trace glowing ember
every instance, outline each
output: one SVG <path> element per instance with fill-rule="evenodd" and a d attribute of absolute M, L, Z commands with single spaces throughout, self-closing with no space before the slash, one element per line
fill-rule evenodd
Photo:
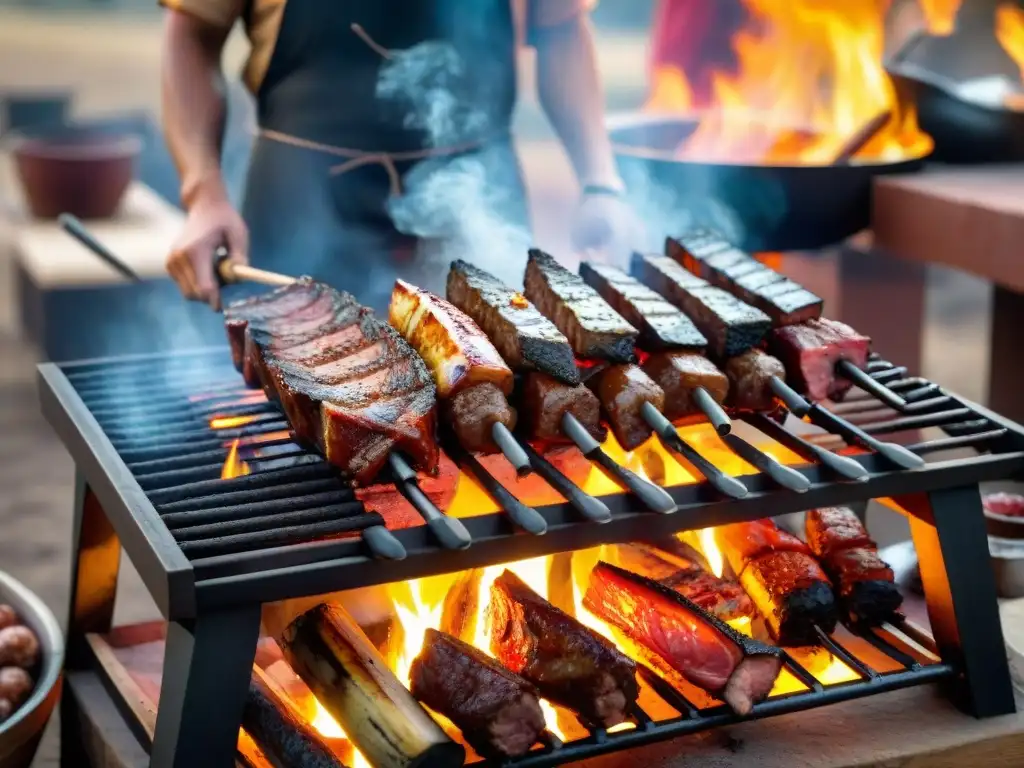
<path fill-rule="evenodd" d="M 279 430 L 257 435 L 246 436 L 231 441 L 227 441 L 223 444 L 226 448 L 235 443 L 241 447 L 258 445 L 291 439 L 292 433 L 288 430 Z"/>
<path fill-rule="evenodd" d="M 247 462 L 240 460 L 238 454 L 239 440 L 235 439 L 232 443 L 227 457 L 221 472 L 221 479 L 229 479 L 250 474 L 250 468 Z"/>
<path fill-rule="evenodd" d="M 999 6 L 996 13 L 995 34 L 1000 44 L 1021 70 L 1021 78 L 1024 83 L 1024 9 L 1008 1 Z"/>
<path fill-rule="evenodd" d="M 937 36 L 946 36 L 951 35 L 955 28 L 957 11 L 958 12 L 963 0 L 918 0 L 928 33 Z"/>
<path fill-rule="evenodd" d="M 216 416 L 211 418 L 209 423 L 211 428 L 216 430 L 237 428 L 245 426 L 255 421 L 256 416 Z"/>

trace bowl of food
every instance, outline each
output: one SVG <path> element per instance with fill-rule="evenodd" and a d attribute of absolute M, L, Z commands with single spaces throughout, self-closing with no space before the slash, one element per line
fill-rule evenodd
<path fill-rule="evenodd" d="M 1024 496 L 1013 493 L 998 492 L 985 495 L 983 499 L 983 510 L 989 535 L 1001 538 L 1024 540 Z"/>
<path fill-rule="evenodd" d="M 53 128 L 31 128 L 16 134 L 11 141 L 16 170 L 22 185 L 30 212 L 37 218 L 52 219 L 65 212 L 83 219 L 107 219 L 115 214 L 133 177 L 136 160 L 143 144 L 137 136 L 90 127 L 61 126 Z"/>
<path fill-rule="evenodd" d="M 59 695 L 64 655 L 63 633 L 53 614 L 38 597 L 8 574 L 0 570 L 0 768 L 29 768 Z"/>

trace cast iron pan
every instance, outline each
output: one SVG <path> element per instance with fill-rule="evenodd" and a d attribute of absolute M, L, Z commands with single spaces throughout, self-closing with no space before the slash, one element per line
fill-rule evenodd
<path fill-rule="evenodd" d="M 869 226 L 872 180 L 876 175 L 914 172 L 923 166 L 924 156 L 891 163 L 866 164 L 852 163 L 829 166 L 753 165 L 697 162 L 673 158 L 674 149 L 697 128 L 697 123 L 688 117 L 647 113 L 631 113 L 610 117 L 608 124 L 615 154 L 632 202 L 649 227 L 662 237 L 692 225 L 706 224 L 725 231 L 745 251 L 813 250 L 840 242 Z"/>

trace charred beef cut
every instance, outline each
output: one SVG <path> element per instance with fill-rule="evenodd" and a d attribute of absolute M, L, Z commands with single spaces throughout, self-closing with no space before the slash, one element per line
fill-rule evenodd
<path fill-rule="evenodd" d="M 243 324 L 245 337 L 243 366 L 264 389 L 269 398 L 280 403 L 298 439 L 315 447 L 356 485 L 371 481 L 393 448 L 401 448 L 423 472 L 436 472 L 439 455 L 434 435 L 436 424 L 435 387 L 424 363 L 399 334 L 348 295 L 321 284 L 303 280 L 295 286 L 232 305 L 225 310 L 231 338 Z M 306 292 L 311 299 L 304 304 L 296 294 Z"/>
<path fill-rule="evenodd" d="M 729 382 L 725 374 L 702 354 L 684 351 L 666 351 L 652 354 L 642 363 L 642 370 L 665 391 L 664 415 L 672 421 L 701 412 L 692 399 L 692 392 L 698 387 L 703 387 L 717 403 L 724 404 L 729 390 Z"/>
<path fill-rule="evenodd" d="M 590 574 L 590 586 L 583 601 L 587 608 L 619 629 L 652 654 L 651 660 L 670 680 L 674 674 L 722 699 L 738 714 L 745 715 L 771 692 L 782 666 L 782 656 L 779 650 L 745 637 L 711 616 L 680 594 L 654 581 L 601 561 Z"/>
<path fill-rule="evenodd" d="M 665 403 L 665 393 L 641 368 L 631 364 L 620 364 L 611 366 L 594 377 L 596 381 L 592 386 L 595 391 L 614 434 L 621 447 L 628 451 L 635 449 L 650 437 L 652 430 L 643 417 L 641 412 L 644 404 L 648 402 L 661 412 Z"/>
<path fill-rule="evenodd" d="M 632 362 L 634 355 L 634 347 L 638 331 L 608 305 L 606 301 L 577 275 L 561 266 L 552 256 L 533 248 L 529 253 L 524 283 L 526 296 L 545 317 L 549 318 L 568 339 L 576 355 L 582 358 L 598 358 L 621 363 Z"/>
<path fill-rule="evenodd" d="M 708 340 L 710 353 L 717 358 L 726 358 L 738 355 L 760 343 L 771 328 L 771 320 L 764 312 L 741 301 L 729 293 L 690 273 L 668 256 L 634 254 L 631 269 L 633 276 L 663 296 L 687 315 Z"/>
<path fill-rule="evenodd" d="M 507 570 L 493 583 L 488 615 L 492 650 L 503 665 L 535 685 L 543 696 L 574 711 L 591 726 L 610 727 L 626 720 L 631 706 L 639 695 L 634 662 L 620 652 L 608 641 L 540 597 L 515 575 Z"/>
<path fill-rule="evenodd" d="M 624 318 L 639 331 L 639 343 L 649 351 L 664 349 L 686 349 L 700 353 L 707 345 L 707 341 L 689 318 L 660 295 L 622 271 L 612 266 L 587 262 L 580 264 L 580 276 L 591 286 Z"/>
<path fill-rule="evenodd" d="M 823 309 L 823 301 L 803 287 L 772 270 L 745 253 L 733 247 L 724 238 L 702 230 L 677 239 L 667 238 L 666 243 L 666 254 L 675 259 L 693 273 L 729 291 L 743 301 L 765 312 L 776 326 L 792 325 L 820 317 Z"/>
<path fill-rule="evenodd" d="M 837 321 L 821 318 L 798 325 L 793 325 L 775 329 L 769 337 L 769 351 L 781 360 L 787 371 L 787 380 L 789 384 L 813 401 L 841 399 L 853 384 L 846 378 L 837 376 L 834 369 L 837 362 L 845 359 L 861 369 L 866 368 L 871 342 L 870 338 L 861 335 L 849 326 Z"/>
<path fill-rule="evenodd" d="M 393 290 L 389 314 L 390 322 L 423 358 L 432 374 L 447 418 L 461 444 L 469 451 L 495 452 L 499 449 L 494 443 L 491 432 L 493 424 L 501 423 L 511 430 L 515 426 L 516 414 L 505 398 L 513 389 L 513 374 L 481 329 L 467 315 L 443 299 L 398 279 Z"/>
<path fill-rule="evenodd" d="M 810 549 L 817 556 L 836 586 L 844 610 L 853 620 L 876 624 L 891 617 L 902 603 L 902 596 L 896 584 L 893 570 L 879 557 L 876 544 L 870 537 L 862 522 L 851 509 L 843 507 L 813 509 L 806 515 L 806 534 Z"/>
<path fill-rule="evenodd" d="M 448 274 L 446 293 L 447 299 L 477 323 L 496 347 L 507 364 L 515 371 L 541 371 L 566 384 L 577 385 L 580 381 L 572 348 L 565 336 L 520 293 L 505 285 L 492 275 L 461 260 L 455 260 Z"/>
<path fill-rule="evenodd" d="M 544 374 L 533 372 L 524 377 L 518 401 L 520 407 L 521 425 L 531 439 L 562 442 L 569 440 L 563 434 L 561 424 L 565 413 L 571 413 L 598 442 L 603 442 L 608 433 L 601 422 L 601 405 L 596 395 L 584 385 L 569 386 Z"/>
<path fill-rule="evenodd" d="M 250 322 L 274 318 L 305 307 L 318 298 L 322 285 L 313 282 L 311 278 L 304 277 L 291 284 L 278 288 L 267 294 L 246 299 L 229 305 L 224 308 L 225 324 L 234 364 L 237 370 L 242 371 L 244 358 L 245 332 Z"/>
<path fill-rule="evenodd" d="M 775 397 L 771 385 L 772 378 L 776 377 L 785 380 L 786 370 L 780 361 L 759 349 L 754 348 L 725 362 L 724 370 L 730 381 L 728 404 L 734 409 L 760 412 L 771 410 L 775 404 Z"/>
<path fill-rule="evenodd" d="M 461 731 L 466 740 L 482 757 L 515 757 L 525 754 L 537 741 L 546 724 L 534 686 L 502 666 L 475 648 L 447 634 L 427 628 L 422 651 L 413 662 L 410 672 L 412 694 L 426 706 L 450 719 Z"/>
<path fill-rule="evenodd" d="M 816 627 L 830 634 L 837 623 L 838 615 L 831 583 L 819 564 L 805 544 L 794 536 L 778 529 L 770 519 L 726 525 L 715 529 L 716 539 L 741 583 L 764 618 L 775 641 L 784 646 L 799 646 L 818 643 Z"/>

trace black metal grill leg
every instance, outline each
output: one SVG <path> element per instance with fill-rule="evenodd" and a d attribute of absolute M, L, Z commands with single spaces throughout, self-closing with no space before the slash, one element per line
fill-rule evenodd
<path fill-rule="evenodd" d="M 955 698 L 961 708 L 979 718 L 1015 712 L 1014 698 L 999 614 L 995 581 L 991 565 L 979 491 L 976 485 L 928 493 L 927 504 L 912 504 L 916 515 L 910 517 L 912 533 L 919 560 L 929 615 L 935 639 L 943 659 L 958 665 L 964 672 L 956 683 Z M 923 502 L 923 497 L 915 497 L 914 501 Z"/>
<path fill-rule="evenodd" d="M 188 624 L 169 622 L 156 729 L 151 756 L 151 768 L 218 768 L 233 765 L 242 711 L 249 684 L 259 632 L 260 608 L 259 604 L 234 611 L 202 615 Z"/>

